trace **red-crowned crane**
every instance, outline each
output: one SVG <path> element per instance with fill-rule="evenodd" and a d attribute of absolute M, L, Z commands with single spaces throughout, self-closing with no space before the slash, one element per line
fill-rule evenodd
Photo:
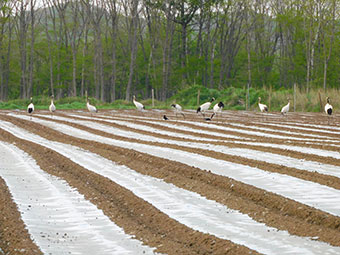
<path fill-rule="evenodd" d="M 332 105 L 330 105 L 330 98 L 328 97 L 326 98 L 327 102 L 324 108 L 325 112 L 328 116 L 331 116 L 333 111 Z"/>
<path fill-rule="evenodd" d="M 92 113 L 96 113 L 98 112 L 97 108 L 93 105 L 91 105 L 88 98 L 87 91 L 85 92 L 86 96 L 87 105 L 86 103 L 86 105 L 88 110 L 91 114 L 92 116 Z"/>
<path fill-rule="evenodd" d="M 207 111 L 210 107 L 212 103 L 215 99 L 216 98 L 212 97 L 211 100 L 199 106 L 197 110 L 197 113 L 201 112 L 201 113 L 205 118 L 205 111 Z"/>
<path fill-rule="evenodd" d="M 51 102 L 49 107 L 49 111 L 51 112 L 52 115 L 56 110 L 56 106 L 54 104 L 54 95 L 52 95 L 51 98 Z"/>
<path fill-rule="evenodd" d="M 30 101 L 30 103 L 27 108 L 27 111 L 30 115 L 31 117 L 34 111 L 34 108 L 33 99 L 31 96 Z"/>
<path fill-rule="evenodd" d="M 281 112 L 282 115 L 284 115 L 288 113 L 289 111 L 290 104 L 290 100 L 288 97 L 288 104 L 282 107 Z"/>
<path fill-rule="evenodd" d="M 177 119 L 177 115 L 180 114 L 184 117 L 182 118 L 185 118 L 185 116 L 183 112 L 182 111 L 182 106 L 181 106 L 178 104 L 172 104 L 171 106 L 173 109 L 175 113 Z"/>
<path fill-rule="evenodd" d="M 134 94 L 133 97 L 133 102 L 137 109 L 137 110 L 142 111 L 140 110 L 145 110 L 145 108 L 143 104 L 137 101 L 136 102 L 136 98 Z"/>
<path fill-rule="evenodd" d="M 258 105 L 260 109 L 261 112 L 268 112 L 268 108 L 267 105 L 261 103 L 261 97 L 258 97 Z"/>
<path fill-rule="evenodd" d="M 215 104 L 213 108 L 213 113 L 210 118 L 211 120 L 214 116 L 215 114 L 217 118 L 218 116 L 218 115 L 222 114 L 222 109 L 223 111 L 224 106 L 223 102 L 218 102 L 220 103 Z"/>
<path fill-rule="evenodd" d="M 326 98 L 327 102 L 324 108 L 325 112 L 328 116 L 328 124 L 329 122 L 330 118 L 333 112 L 333 108 L 331 104 L 330 103 L 330 98 L 328 97 Z"/>

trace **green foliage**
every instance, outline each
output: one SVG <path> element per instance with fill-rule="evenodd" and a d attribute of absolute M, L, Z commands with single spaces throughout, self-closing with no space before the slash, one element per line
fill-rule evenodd
<path fill-rule="evenodd" d="M 197 100 L 198 90 L 200 93 L 200 97 L 199 104 L 203 103 L 210 100 L 213 96 L 217 102 L 222 101 L 225 105 L 225 109 L 238 110 L 246 110 L 246 96 L 247 92 L 246 89 L 242 88 L 229 87 L 223 90 L 209 89 L 205 87 L 199 85 L 195 85 L 186 89 L 179 91 L 179 93 L 169 99 L 168 102 L 171 103 L 175 102 L 180 104 L 186 108 L 191 108 L 193 109 L 197 107 Z M 250 106 L 256 104 L 259 96 L 266 100 L 268 97 L 268 92 L 263 89 L 257 90 L 253 88 L 250 88 Z"/>
<path fill-rule="evenodd" d="M 145 109 L 169 109 L 172 103 L 178 103 L 186 109 L 197 109 L 197 96 L 199 90 L 200 92 L 200 104 L 210 100 L 214 96 L 216 100 L 213 104 L 223 101 L 226 110 L 246 110 L 246 100 L 247 90 L 244 88 L 238 88 L 230 87 L 220 91 L 214 89 L 210 89 L 197 85 L 182 90 L 177 94 L 164 102 L 156 100 L 154 102 L 154 107 L 152 107 L 152 99 L 138 100 L 145 105 Z M 287 99 L 291 99 L 291 110 L 293 110 L 293 104 L 294 95 L 292 89 L 285 89 L 281 88 L 272 92 L 262 89 L 250 88 L 249 92 L 250 108 L 251 111 L 258 111 L 258 97 L 262 97 L 262 102 L 268 105 L 270 111 L 280 111 L 282 107 L 288 103 Z M 335 99 L 340 97 L 340 91 L 336 89 L 331 89 L 326 93 L 316 90 L 311 90 L 308 94 L 301 90 L 297 90 L 296 97 L 296 111 L 313 112 L 319 112 L 324 109 L 320 105 L 319 93 L 321 93 L 322 105 L 324 105 L 326 96 L 330 96 Z M 55 104 L 58 110 L 86 109 L 86 102 L 85 98 L 79 97 L 66 97 L 55 101 Z M 89 98 L 91 103 L 99 109 L 136 109 L 132 101 L 116 100 L 111 103 L 104 103 L 93 98 Z M 14 110 L 18 109 L 25 110 L 30 100 L 17 99 L 4 102 L 0 102 L 0 109 L 5 110 Z M 50 97 L 42 96 L 44 97 L 34 97 L 33 100 L 36 109 L 47 110 L 50 103 Z M 333 100 L 332 103 L 334 110 L 340 108 L 340 102 Z"/>
<path fill-rule="evenodd" d="M 307 65 L 313 52 L 313 66 L 310 79 L 311 89 L 323 87 L 324 64 L 327 59 L 327 88 L 337 88 L 340 78 L 340 60 L 340 23 L 335 21 L 333 29 L 332 5 L 327 6 L 319 12 L 308 10 L 304 2 L 298 0 L 294 5 L 283 2 L 282 7 L 268 1 L 259 2 L 256 13 L 249 10 L 248 20 L 244 20 L 246 8 L 241 8 L 239 17 L 234 17 L 239 6 L 240 1 L 203 1 L 193 0 L 187 1 L 184 9 L 181 1 L 149 1 L 141 2 L 141 7 L 149 6 L 147 19 L 141 15 L 137 32 L 138 43 L 132 90 L 145 98 L 150 95 L 150 88 L 154 88 L 158 97 L 164 89 L 166 96 L 173 95 L 164 106 L 174 101 L 192 108 L 215 97 L 217 101 L 223 101 L 228 109 L 245 109 L 247 94 L 245 86 L 251 73 L 251 86 L 249 98 L 250 109 L 255 109 L 257 100 L 260 95 L 264 102 L 269 102 L 271 109 L 279 109 L 281 104 L 286 101 L 286 96 L 293 94 L 289 90 L 295 82 L 302 87 L 306 87 Z M 38 10 L 34 13 L 38 16 L 43 13 L 42 21 L 35 24 L 33 32 L 28 18 L 24 44 L 20 38 L 19 27 L 10 31 L 7 22 L 16 22 L 19 13 L 10 11 L 11 1 L 3 0 L 0 10 L 2 17 L 0 23 L 4 32 L 1 38 L 1 82 L 5 81 L 8 74 L 8 96 L 0 96 L 11 100 L 24 97 L 21 87 L 23 78 L 28 84 L 31 59 L 30 55 L 33 48 L 33 89 L 27 94 L 32 94 L 38 107 L 48 105 L 52 79 L 55 91 L 61 89 L 61 95 L 66 97 L 73 78 L 72 42 L 76 42 L 75 76 L 78 96 L 83 76 L 85 85 L 89 92 L 95 90 L 99 80 L 103 78 L 105 89 L 104 101 L 108 101 L 112 77 L 116 80 L 115 88 L 116 96 L 120 99 L 124 99 L 130 71 L 132 30 L 130 18 L 119 14 L 116 35 L 112 36 L 112 21 L 109 15 L 99 24 L 102 32 L 101 37 L 103 77 L 99 77 L 99 47 L 95 39 L 95 28 L 93 23 L 80 30 L 84 15 L 83 1 L 77 2 L 80 6 L 76 17 L 70 3 L 64 12 L 66 24 L 62 24 L 58 11 Z M 85 100 L 81 98 L 67 98 L 58 100 L 59 106 L 68 109 L 85 107 Z M 101 108 L 111 108 L 126 109 L 134 107 L 132 103 L 118 100 L 110 105 L 91 98 L 91 102 Z M 301 97 L 300 109 L 314 111 L 319 109 L 313 95 Z M 2 104 L 1 108 L 25 108 L 27 101 L 13 101 Z M 116 50 L 116 74 L 112 72 L 112 63 L 113 45 Z M 170 9 L 178 11 L 176 15 L 167 19 L 168 4 L 173 5 Z M 168 83 L 163 87 L 164 74 L 168 69 Z M 270 95 L 266 88 L 270 84 L 275 91 Z M 188 48 L 183 52 L 183 34 Z M 50 13 L 56 13 L 55 27 Z M 72 28 L 82 32 L 72 36 Z M 13 18 L 4 19 L 9 12 L 13 13 Z M 23 60 L 26 64 L 25 76 L 22 67 Z M 163 107 L 162 102 L 156 102 L 155 107 Z M 149 107 L 153 104 L 148 100 L 144 104 Z M 5 67 L 8 57 L 10 66 Z M 23 49 L 27 51 L 22 59 Z M 317 23 L 320 34 L 316 33 Z M 201 95 L 197 101 L 198 90 Z M 321 12 L 323 16 L 314 16 Z M 217 90 L 221 86 L 226 89 Z M 32 38 L 35 34 L 34 44 Z M 239 38 L 236 31 L 240 32 Z"/>

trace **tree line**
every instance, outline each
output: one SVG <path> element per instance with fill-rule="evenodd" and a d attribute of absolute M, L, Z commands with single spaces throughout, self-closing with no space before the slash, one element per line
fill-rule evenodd
<path fill-rule="evenodd" d="M 119 99 L 130 100 L 133 94 L 141 98 L 149 98 L 153 89 L 158 100 L 165 100 L 185 88 L 197 84 L 216 89 L 251 87 L 292 88 L 294 83 L 307 92 L 314 88 L 337 88 L 340 76 L 340 46 L 339 0 L 77 0 L 1 0 L 0 8 L 0 100 L 55 94 L 55 98 L 84 96 L 86 90 L 90 95 L 107 103 Z"/>

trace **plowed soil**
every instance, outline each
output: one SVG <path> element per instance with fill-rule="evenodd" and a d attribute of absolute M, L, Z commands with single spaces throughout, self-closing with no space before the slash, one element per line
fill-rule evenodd
<path fill-rule="evenodd" d="M 336 132 L 340 118 L 334 115 L 330 120 L 326 115 L 315 113 L 291 113 L 286 116 L 275 114 L 266 115 L 253 112 L 226 112 L 223 116 L 208 122 L 194 112 L 186 112 L 186 123 L 179 122 L 184 119 L 178 117 L 178 122 L 164 127 L 163 113 L 167 115 L 171 121 L 177 119 L 171 111 L 151 111 L 140 112 L 132 110 L 129 111 L 103 111 L 92 118 L 88 112 L 68 111 L 57 111 L 53 119 L 47 111 L 35 112 L 32 118 L 52 121 L 56 123 L 61 123 L 102 136 L 130 142 L 135 142 L 191 152 L 213 158 L 258 168 L 265 171 L 287 175 L 328 186 L 340 190 L 340 179 L 334 176 L 285 166 L 280 163 L 267 163 L 261 160 L 261 152 L 268 152 L 300 159 L 338 166 L 340 172 L 340 159 L 286 149 L 239 143 L 248 139 L 253 143 L 267 143 L 327 150 L 335 152 L 340 151 L 340 136 Z M 41 124 L 10 115 L 8 111 L 1 111 L 0 121 L 5 121 L 49 140 L 77 146 L 141 173 L 161 179 L 178 187 L 189 190 L 248 215 L 256 221 L 264 223 L 279 230 L 287 230 L 291 235 L 312 237 L 335 246 L 340 246 L 340 218 L 328 213 L 290 199 L 247 184 L 175 161 L 160 158 L 134 150 L 83 139 L 62 133 Z M 196 231 L 176 221 L 125 188 L 104 177 L 85 169 L 57 152 L 38 144 L 18 138 L 6 130 L 0 128 L 0 141 L 13 144 L 33 157 L 42 170 L 65 180 L 94 204 L 127 233 L 151 247 L 156 247 L 156 252 L 168 254 L 256 254 L 257 252 L 246 247 L 214 236 Z M 28 233 L 4 180 L 0 177 L 0 254 L 42 254 Z M 139 134 L 177 141 L 196 142 L 189 138 L 182 138 L 135 128 L 134 125 L 140 124 L 165 131 L 215 140 L 208 143 L 227 147 L 252 149 L 259 151 L 259 160 L 251 159 L 241 156 L 229 155 L 204 148 L 191 148 L 175 144 L 139 140 L 137 134 L 135 138 L 125 137 L 56 118 L 57 116 L 70 118 L 69 114 L 75 114 L 73 120 L 85 120 L 114 127 Z M 215 127 L 200 127 L 195 124 L 214 124 L 221 127 L 235 128 L 236 123 L 243 132 L 222 130 Z M 204 133 L 207 131 L 238 136 L 230 139 Z M 110 119 L 125 120 L 130 123 L 126 125 L 107 122 Z M 178 130 L 175 125 L 181 125 L 198 131 L 197 133 L 186 130 Z M 264 135 L 255 135 L 250 131 L 261 131 Z M 285 136 L 285 138 L 274 138 L 269 135 Z M 28 115 L 24 112 L 17 112 L 17 115 Z M 271 124 L 283 125 L 276 127 Z"/>

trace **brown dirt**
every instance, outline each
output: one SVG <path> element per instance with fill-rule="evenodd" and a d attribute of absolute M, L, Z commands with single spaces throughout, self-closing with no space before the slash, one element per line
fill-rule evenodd
<path fill-rule="evenodd" d="M 11 195 L 4 180 L 0 177 L 0 243 L 0 255 L 2 250 L 5 254 L 42 254 L 39 248 L 33 243 L 27 230 L 25 227 L 24 223 L 21 219 L 20 214 L 16 205 L 11 198 Z"/>
<path fill-rule="evenodd" d="M 96 142 L 80 139 L 60 133 L 42 125 L 8 116 L 0 113 L 0 120 L 5 120 L 47 139 L 74 145 L 98 154 L 121 165 L 125 165 L 134 170 L 144 174 L 160 178 L 179 187 L 196 192 L 210 199 L 247 214 L 257 221 L 262 222 L 269 226 L 288 231 L 292 234 L 300 236 L 318 236 L 320 240 L 340 247 L 340 218 L 275 194 L 241 183 L 229 178 L 220 176 L 173 161 L 162 159 L 132 150 L 125 149 Z M 57 153 L 44 147 L 15 137 L 0 128 L 0 140 L 13 143 L 33 157 L 44 171 L 63 178 L 99 208 L 118 225 L 122 227 L 126 232 L 134 235 L 148 245 L 158 247 L 156 251 L 171 254 L 234 254 L 257 253 L 245 247 L 205 234 L 192 230 L 170 218 L 148 203 L 137 197 L 124 188 L 105 178 L 83 168 Z M 266 171 L 281 173 L 340 189 L 340 182 L 339 178 L 263 162 L 209 151 L 188 148 L 181 146 L 158 143 L 142 142 L 142 143 L 184 150 L 236 163 L 257 167 Z M 222 140 L 215 143 L 231 147 L 242 147 L 271 152 L 293 157 L 306 159 L 340 166 L 339 160 L 329 157 L 324 157 L 285 150 L 236 144 Z M 80 125 L 62 121 L 53 120 L 103 136 L 128 141 L 141 142 L 139 140 L 116 136 Z M 5 247 L 4 242 L 18 242 L 14 236 L 0 236 L 0 249 L 11 251 L 19 246 Z M 174 140 L 178 139 L 109 123 L 103 118 L 102 123 L 137 132 Z M 20 216 L 15 206 L 7 207 L 6 217 L 13 212 L 13 221 L 20 222 Z M 254 139 L 258 142 L 265 142 L 284 143 L 279 139 L 268 139 L 263 137 L 242 135 Z M 10 195 L 6 189 L 0 188 L 0 198 L 11 201 Z M 10 229 L 17 229 L 21 232 L 23 228 L 19 223 L 12 223 Z M 1 216 L 0 223 L 0 232 L 5 220 Z M 198 136 L 217 139 L 215 137 L 201 134 Z M 292 144 L 300 145 L 302 143 L 291 140 Z M 158 127 L 157 121 L 149 126 Z M 195 119 L 195 115 L 189 115 L 189 119 Z M 136 123 L 145 123 L 141 120 L 135 120 Z M 190 132 L 182 132 L 192 135 L 198 135 Z M 115 114 L 107 113 L 111 117 Z M 186 141 L 190 139 L 179 139 Z M 260 118 L 255 114 L 255 118 Z M 30 245 L 34 247 L 32 241 Z"/>

